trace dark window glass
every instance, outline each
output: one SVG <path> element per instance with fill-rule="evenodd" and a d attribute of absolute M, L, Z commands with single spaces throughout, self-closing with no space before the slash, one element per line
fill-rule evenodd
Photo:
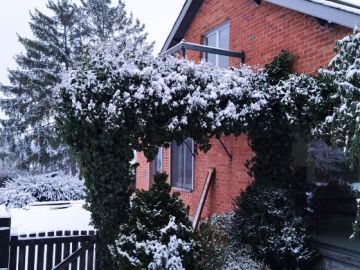
<path fill-rule="evenodd" d="M 301 200 L 298 201 L 299 206 L 305 210 L 307 225 L 312 231 L 314 240 L 326 245 L 327 244 L 335 247 L 344 248 L 356 251 L 360 250 L 360 239 L 354 239 L 350 240 L 349 238 L 352 233 L 352 227 L 356 217 L 356 199 L 360 198 L 360 176 L 359 163 L 355 162 L 352 167 L 349 167 L 348 161 L 342 149 L 336 148 L 321 140 L 314 140 L 309 143 L 299 136 L 296 143 L 293 147 L 294 169 L 298 178 L 297 183 L 303 182 L 307 189 L 305 206 L 301 204 Z"/>
<path fill-rule="evenodd" d="M 174 141 L 171 144 L 171 185 L 175 187 L 183 188 L 188 189 L 192 189 L 193 185 L 193 148 L 194 148 L 192 139 L 188 138 L 185 142 L 179 145 Z"/>

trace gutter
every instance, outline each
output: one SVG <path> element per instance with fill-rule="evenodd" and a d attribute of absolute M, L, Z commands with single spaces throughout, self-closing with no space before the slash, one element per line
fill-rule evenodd
<path fill-rule="evenodd" d="M 327 6 L 323 4 L 313 2 L 306 0 L 289 0 L 291 1 L 283 0 L 264 0 L 264 1 L 293 10 L 318 18 L 325 20 L 329 22 L 338 24 L 352 29 L 357 25 L 360 24 L 360 15 L 355 14 L 350 12 L 333 7 Z"/>

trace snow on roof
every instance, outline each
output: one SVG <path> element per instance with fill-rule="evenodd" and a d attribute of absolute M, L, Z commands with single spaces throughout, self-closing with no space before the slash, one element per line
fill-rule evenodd
<path fill-rule="evenodd" d="M 38 203 L 21 209 L 17 208 L 9 209 L 12 217 L 11 226 L 12 234 L 24 234 L 54 231 L 77 230 L 94 230 L 94 227 L 90 225 L 90 212 L 83 208 L 84 204 L 84 201 L 74 201 L 70 202 L 60 202 L 42 203 Z"/>
<path fill-rule="evenodd" d="M 352 13 L 360 15 L 360 1 L 358 0 L 309 0 L 312 2 L 335 8 L 346 11 Z"/>
<path fill-rule="evenodd" d="M 337 2 L 344 3 L 342 4 L 353 6 L 357 8 L 360 8 L 360 4 L 359 0 L 329 0 L 327 1 Z"/>

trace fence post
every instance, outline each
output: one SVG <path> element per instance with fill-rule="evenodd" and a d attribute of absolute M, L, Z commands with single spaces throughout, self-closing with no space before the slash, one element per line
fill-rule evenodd
<path fill-rule="evenodd" d="M 11 218 L 11 216 L 7 209 L 6 209 L 5 205 L 0 205 L 0 270 L 8 270 L 9 264 L 9 258 L 10 240 Z"/>

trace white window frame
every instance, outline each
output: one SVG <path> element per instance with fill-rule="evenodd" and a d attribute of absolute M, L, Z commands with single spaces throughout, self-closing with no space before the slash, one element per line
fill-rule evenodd
<path fill-rule="evenodd" d="M 204 34 L 204 43 L 207 47 L 207 38 L 215 33 L 216 37 L 216 48 L 220 48 L 220 31 L 228 27 L 229 29 L 229 45 L 230 47 L 230 21 L 227 21 L 225 22 Z M 220 63 L 220 56 L 219 54 L 215 54 L 215 66 L 218 67 Z M 203 58 L 206 62 L 208 57 L 207 58 L 208 53 L 204 53 Z M 227 48 L 229 49 L 231 48 Z"/>

